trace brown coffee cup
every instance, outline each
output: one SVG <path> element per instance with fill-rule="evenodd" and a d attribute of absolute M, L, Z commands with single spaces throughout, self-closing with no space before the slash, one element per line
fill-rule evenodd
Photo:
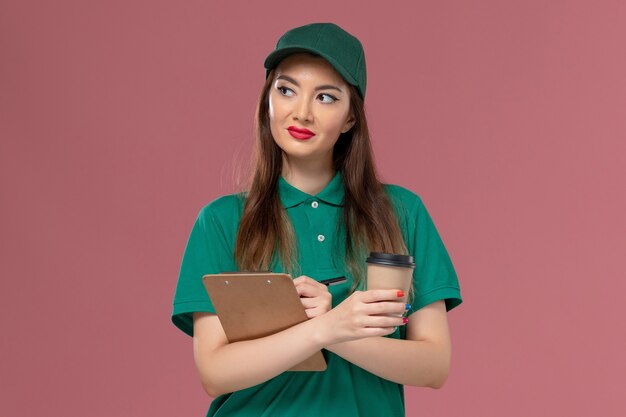
<path fill-rule="evenodd" d="M 413 271 L 415 267 L 414 256 L 379 252 L 371 252 L 367 260 L 367 290 L 378 289 L 396 289 L 404 291 L 404 296 L 397 300 L 406 303 L 410 286 L 412 281 Z"/>

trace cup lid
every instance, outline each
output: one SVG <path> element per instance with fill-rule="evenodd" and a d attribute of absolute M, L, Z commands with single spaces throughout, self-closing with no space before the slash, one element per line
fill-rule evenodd
<path fill-rule="evenodd" d="M 409 255 L 393 254 L 389 253 L 377 252 L 371 252 L 369 257 L 366 260 L 367 263 L 378 264 L 382 265 L 404 267 L 411 268 L 415 268 L 416 264 L 415 264 L 413 256 Z"/>

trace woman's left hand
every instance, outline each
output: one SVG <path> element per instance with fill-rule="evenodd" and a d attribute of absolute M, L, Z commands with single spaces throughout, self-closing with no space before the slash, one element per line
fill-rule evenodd
<path fill-rule="evenodd" d="M 331 310 L 332 306 L 332 296 L 328 289 L 328 287 L 309 277 L 303 275 L 293 280 L 297 291 L 309 319 L 323 314 Z"/>

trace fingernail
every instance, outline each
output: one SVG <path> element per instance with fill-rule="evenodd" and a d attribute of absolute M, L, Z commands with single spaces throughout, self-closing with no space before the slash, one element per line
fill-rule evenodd
<path fill-rule="evenodd" d="M 400 289 L 397 293 L 397 297 L 402 297 L 404 296 L 404 292 L 401 290 Z"/>
<path fill-rule="evenodd" d="M 408 310 L 412 309 L 411 308 L 411 304 L 406 303 L 408 304 L 405 305 L 405 309 Z"/>
<path fill-rule="evenodd" d="M 403 324 L 405 324 L 409 321 L 408 318 L 404 317 L 403 318 Z"/>

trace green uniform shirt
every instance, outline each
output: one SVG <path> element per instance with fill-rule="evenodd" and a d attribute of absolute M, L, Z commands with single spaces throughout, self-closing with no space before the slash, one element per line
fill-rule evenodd
<path fill-rule="evenodd" d="M 264 383 L 239 391 L 219 396 L 212 403 L 207 415 L 219 417 L 242 416 L 258 417 L 265 416 L 333 417 L 404 416 L 404 395 L 403 386 L 374 375 L 330 352 L 323 350 L 328 366 L 325 372 L 285 372 Z M 238 270 L 233 255 L 238 226 L 244 202 L 240 194 L 229 194 L 216 199 L 201 209 L 192 230 L 184 253 L 173 305 L 172 322 L 189 336 L 193 334 L 192 312 L 216 312 L 201 281 L 203 275 Z M 342 173 L 338 171 L 330 182 L 316 197 L 292 187 L 281 175 L 278 186 L 279 196 L 293 224 L 297 237 L 301 274 L 319 280 L 341 276 L 348 277 L 347 283 L 329 286 L 334 306 L 348 297 L 352 279 L 344 262 L 344 252 L 335 242 L 345 237 L 343 228 L 336 229 L 337 218 L 342 216 L 344 189 Z M 392 201 L 409 253 L 414 256 L 416 264 L 413 276 L 415 295 L 409 302 L 415 311 L 437 300 L 445 300 L 447 311 L 462 303 L 457 276 L 448 254 L 430 216 L 419 197 L 411 191 L 398 185 L 384 184 L 385 189 Z M 400 325 L 397 331 L 386 337 L 405 338 L 405 327 Z M 285 272 L 276 258 L 270 268 L 274 272 Z"/>

